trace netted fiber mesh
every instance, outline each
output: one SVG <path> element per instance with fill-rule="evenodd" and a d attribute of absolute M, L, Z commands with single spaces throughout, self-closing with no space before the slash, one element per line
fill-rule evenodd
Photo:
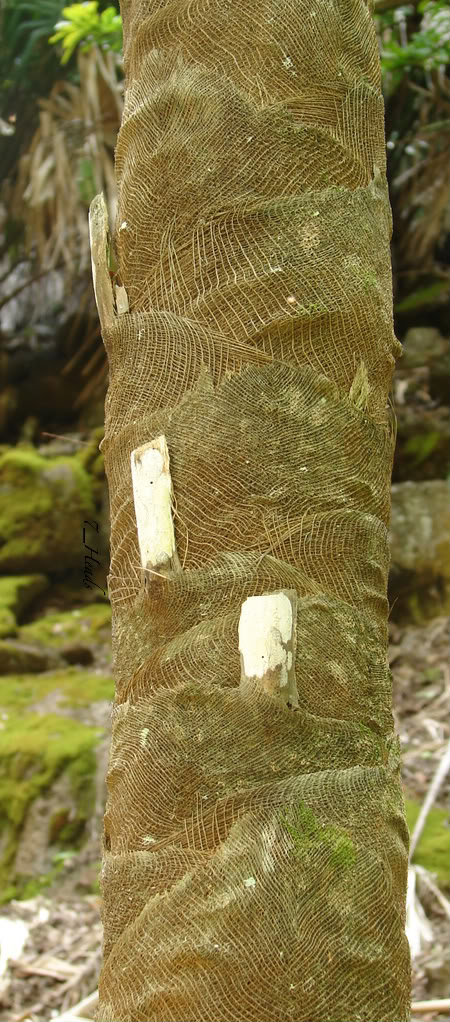
<path fill-rule="evenodd" d="M 362 0 L 168 0 L 123 0 L 127 100 L 117 150 L 119 208 L 114 240 L 130 308 L 103 332 L 110 368 L 104 448 L 110 490 L 112 559 L 109 580 L 117 684 L 105 822 L 103 877 L 105 939 L 98 1022 L 405 1022 L 409 1017 L 409 953 L 404 931 L 407 843 L 386 651 L 389 494 L 394 438 L 388 398 L 397 346 L 393 331 L 389 242 L 391 223 L 386 183 L 379 59 L 370 10 Z M 243 600 L 285 589 L 297 591 L 296 676 L 300 708 L 294 712 L 255 684 L 242 684 L 238 628 Z M 163 434 L 167 441 L 173 487 L 176 542 L 181 569 L 166 577 L 141 571 L 130 462 L 131 451 Z"/>

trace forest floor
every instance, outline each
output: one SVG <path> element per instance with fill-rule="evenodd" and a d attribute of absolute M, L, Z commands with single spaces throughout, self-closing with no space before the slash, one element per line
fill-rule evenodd
<path fill-rule="evenodd" d="M 0 1022 L 49 1022 L 96 990 L 101 960 L 101 895 L 79 895 L 79 878 L 86 865 L 81 852 L 78 861 L 70 863 L 61 889 L 52 889 L 27 901 L 12 901 L 2 907 L 0 915 L 0 944 L 8 949 L 9 961 L 2 964 L 0 953 Z M 390 621 L 389 659 L 393 676 L 395 717 L 403 754 L 403 779 L 406 798 L 423 803 L 448 746 L 449 734 L 448 705 L 450 690 L 448 655 L 448 623 L 446 618 L 436 618 L 427 624 L 402 626 Z M 413 958 L 413 1002 L 427 1002 L 449 998 L 450 953 L 449 949 L 450 891 L 444 872 L 432 873 L 418 866 L 415 876 L 416 890 L 409 917 L 414 939 L 420 946 Z M 413 1022 L 445 1022 L 450 1013 L 421 1009 L 412 1015 Z M 433 800 L 433 812 L 448 807 L 449 779 L 448 772 Z"/>

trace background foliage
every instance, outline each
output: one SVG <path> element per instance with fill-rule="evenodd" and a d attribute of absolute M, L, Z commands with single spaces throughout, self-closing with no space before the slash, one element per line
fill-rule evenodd
<path fill-rule="evenodd" d="M 105 191 L 112 219 L 115 213 L 114 146 L 122 108 L 122 32 L 118 1 L 103 0 L 65 5 L 59 0 L 4 0 L 0 8 L 1 29 L 0 58 L 0 199 L 4 206 L 0 218 L 0 310 L 29 279 L 58 268 L 66 290 L 78 286 L 79 303 L 84 308 L 82 356 L 90 367 L 83 388 L 83 400 L 104 381 L 104 365 L 92 295 L 86 213 L 90 200 L 99 190 Z M 400 337 L 410 325 L 424 323 L 445 329 L 450 257 L 450 224 L 447 175 L 450 132 L 450 12 L 447 0 L 426 0 L 399 6 L 398 0 L 376 0 L 375 21 L 379 40 L 386 108 L 386 134 L 389 182 L 394 221 L 392 250 L 396 325 Z M 18 280 L 14 271 L 19 261 L 29 271 Z"/>

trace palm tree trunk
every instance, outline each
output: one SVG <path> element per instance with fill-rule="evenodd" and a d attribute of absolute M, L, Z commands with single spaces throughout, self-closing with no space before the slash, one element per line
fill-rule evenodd
<path fill-rule="evenodd" d="M 98 1018 L 102 1022 L 402 1022 L 409 1018 L 409 953 L 404 931 L 407 842 L 387 659 L 388 520 L 394 435 L 387 402 L 398 345 L 393 333 L 389 242 L 391 221 L 386 182 L 379 58 L 370 11 L 364 0 L 240 0 L 122 0 L 127 98 L 116 154 L 119 198 L 115 239 L 121 282 L 114 306 L 104 260 L 103 212 L 98 201 L 92 211 L 96 287 L 110 369 L 104 445 L 111 500 L 111 593 L 116 682 L 103 863 L 105 943 Z"/>

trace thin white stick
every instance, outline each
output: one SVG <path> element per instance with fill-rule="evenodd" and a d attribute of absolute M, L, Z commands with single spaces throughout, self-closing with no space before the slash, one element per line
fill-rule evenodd
<path fill-rule="evenodd" d="M 79 1002 L 66 1012 L 54 1019 L 53 1022 L 79 1022 L 83 1020 L 93 1020 L 98 1006 L 98 991 L 96 991 Z"/>
<path fill-rule="evenodd" d="M 294 710 L 299 706 L 295 674 L 296 629 L 297 611 L 297 595 L 295 590 L 283 590 L 276 593 L 247 598 L 242 605 L 239 626 L 239 648 L 241 656 L 241 687 L 254 689 L 259 686 L 268 694 L 274 696 Z"/>
<path fill-rule="evenodd" d="M 431 783 L 414 828 L 410 843 L 409 859 L 410 863 L 421 836 L 426 820 L 429 811 L 435 800 L 446 775 L 450 768 L 450 742 L 447 750 L 439 764 Z"/>
<path fill-rule="evenodd" d="M 420 1001 L 412 1002 L 411 1008 L 413 1012 L 430 1012 L 428 1011 L 443 1012 L 450 1011 L 450 998 L 448 999 L 438 999 L 426 1001 Z"/>

